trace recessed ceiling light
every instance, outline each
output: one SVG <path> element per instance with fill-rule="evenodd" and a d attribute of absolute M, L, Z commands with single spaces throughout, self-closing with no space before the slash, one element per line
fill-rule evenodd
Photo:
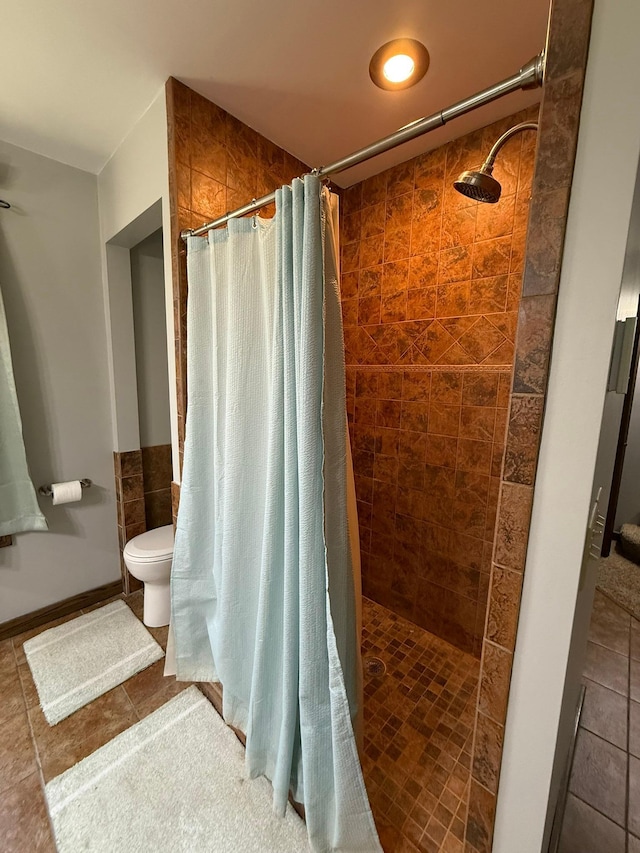
<path fill-rule="evenodd" d="M 381 88 L 389 90 L 398 90 L 407 88 L 414 85 L 422 79 L 426 73 L 429 66 L 429 55 L 425 46 L 415 39 L 401 38 L 390 41 L 383 45 L 374 53 L 369 66 L 370 77 L 375 84 Z"/>

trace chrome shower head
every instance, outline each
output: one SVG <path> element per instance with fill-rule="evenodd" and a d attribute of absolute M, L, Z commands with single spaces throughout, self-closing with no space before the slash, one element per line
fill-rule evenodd
<path fill-rule="evenodd" d="M 456 190 L 462 194 L 478 202 L 491 203 L 495 203 L 499 200 L 502 188 L 500 184 L 491 174 L 490 170 L 483 166 L 482 169 L 475 171 L 466 171 L 462 173 L 453 185 Z"/>
<path fill-rule="evenodd" d="M 492 147 L 484 163 L 480 169 L 463 172 L 453 185 L 456 190 L 467 197 L 479 202 L 490 203 L 495 203 L 499 201 L 502 189 L 500 183 L 494 178 L 492 174 L 496 156 L 504 144 L 515 134 L 525 130 L 538 130 L 538 125 L 533 122 L 522 122 L 506 131 L 496 142 Z"/>

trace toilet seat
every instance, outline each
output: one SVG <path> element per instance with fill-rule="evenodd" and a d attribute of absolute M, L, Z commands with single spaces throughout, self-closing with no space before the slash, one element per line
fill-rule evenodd
<path fill-rule="evenodd" d="M 172 525 L 167 525 L 143 533 L 131 539 L 125 546 L 123 555 L 134 563 L 149 563 L 163 561 L 171 558 L 173 553 L 174 535 Z"/>

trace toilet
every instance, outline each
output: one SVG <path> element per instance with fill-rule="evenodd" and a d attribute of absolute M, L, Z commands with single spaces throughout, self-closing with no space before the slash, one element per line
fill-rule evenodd
<path fill-rule="evenodd" d="M 170 578 L 174 541 L 173 525 L 167 525 L 140 534 L 126 543 L 123 553 L 124 562 L 130 574 L 144 584 L 144 598 L 143 621 L 147 627 L 159 627 L 168 625 L 170 620 Z"/>

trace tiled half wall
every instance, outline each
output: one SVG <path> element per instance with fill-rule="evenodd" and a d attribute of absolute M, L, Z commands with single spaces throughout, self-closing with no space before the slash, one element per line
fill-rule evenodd
<path fill-rule="evenodd" d="M 126 594 L 141 588 L 142 584 L 128 573 L 122 557 L 122 552 L 126 543 L 132 538 L 146 531 L 172 523 L 171 496 L 171 479 L 172 475 L 171 446 L 166 444 L 120 453 L 114 451 L 114 463 L 119 544 L 121 556 L 121 571 L 123 582 L 123 589 Z"/>
<path fill-rule="evenodd" d="M 536 108 L 493 124 L 351 187 L 344 193 L 341 226 L 342 291 L 347 369 L 347 395 L 358 500 L 365 594 L 468 652 L 481 653 L 505 433 L 536 138 L 532 131 L 516 136 L 502 150 L 494 173 L 504 188 L 498 205 L 477 204 L 454 191 L 451 183 L 463 169 L 477 168 L 500 133 L 517 122 L 537 115 Z"/>

